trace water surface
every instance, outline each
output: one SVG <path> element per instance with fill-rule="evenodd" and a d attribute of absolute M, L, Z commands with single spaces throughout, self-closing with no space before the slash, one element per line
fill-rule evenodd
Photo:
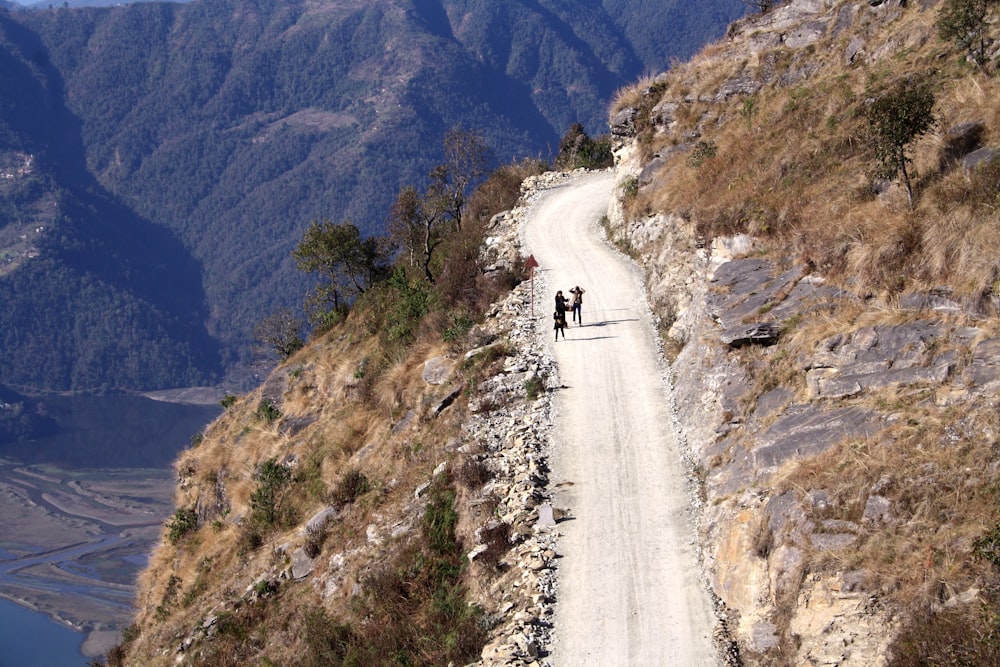
<path fill-rule="evenodd" d="M 79 650 L 84 639 L 83 634 L 57 624 L 44 614 L 27 609 L 5 599 L 0 599 L 0 667 L 83 667 L 87 662 Z"/>

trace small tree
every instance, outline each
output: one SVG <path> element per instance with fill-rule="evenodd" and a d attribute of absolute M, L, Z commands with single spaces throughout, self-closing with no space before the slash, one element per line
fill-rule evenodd
<path fill-rule="evenodd" d="M 281 308 L 260 321 L 254 328 L 253 333 L 256 344 L 256 350 L 260 353 L 274 352 L 283 361 L 287 359 L 293 354 L 304 346 L 302 334 L 303 321 L 286 308 Z"/>
<path fill-rule="evenodd" d="M 331 313 L 342 312 L 353 298 L 365 292 L 372 284 L 388 275 L 390 249 L 386 246 L 386 240 L 375 237 L 361 238 L 360 230 L 349 220 L 339 224 L 326 220 L 312 222 L 302 240 L 292 253 L 300 270 L 319 274 L 321 282 L 313 291 L 309 300 L 313 318 L 322 321 Z"/>
<path fill-rule="evenodd" d="M 407 263 L 414 267 L 419 264 L 426 279 L 430 282 L 435 281 L 431 266 L 435 251 L 442 241 L 443 232 L 440 222 L 440 213 L 429 206 L 427 200 L 421 197 L 413 186 L 407 186 L 401 190 L 391 208 L 388 225 L 390 237 L 403 248 L 407 256 Z"/>
<path fill-rule="evenodd" d="M 438 207 L 461 229 L 462 219 L 467 197 L 472 186 L 483 178 L 492 160 L 491 152 L 483 137 L 470 130 L 454 127 L 446 133 L 443 142 L 445 161 L 442 171 L 439 166 L 440 176 L 436 191 L 439 197 Z"/>
<path fill-rule="evenodd" d="M 284 490 L 291 480 L 291 472 L 277 461 L 275 457 L 262 463 L 256 474 L 257 487 L 250 495 L 251 519 L 264 527 L 269 528 L 278 524 L 281 517 L 280 504 L 284 494 Z"/>
<path fill-rule="evenodd" d="M 408 253 L 410 265 L 420 264 L 425 278 L 432 283 L 436 280 L 433 268 L 436 250 L 450 231 L 460 231 L 469 188 L 485 174 L 489 160 L 489 150 L 481 137 L 470 131 L 457 128 L 446 133 L 443 143 L 446 162 L 436 166 L 429 174 L 429 185 L 422 196 L 414 186 L 407 186 L 400 191 L 390 211 L 389 224 L 390 237 Z"/>
<path fill-rule="evenodd" d="M 981 70 L 985 72 L 986 60 L 986 49 L 989 43 L 987 16 L 991 6 L 997 5 L 1000 0 L 946 0 L 940 12 L 936 23 L 939 36 L 944 40 L 949 41 L 967 52 Z"/>
<path fill-rule="evenodd" d="M 864 115 L 868 125 L 868 133 L 877 163 L 876 176 L 893 179 L 901 173 L 907 193 L 909 204 L 913 207 L 913 193 L 907 165 L 911 160 L 907 154 L 908 147 L 914 139 L 926 133 L 936 123 L 932 111 L 935 99 L 928 80 L 917 77 L 908 77 L 872 101 L 865 110 Z"/>
<path fill-rule="evenodd" d="M 575 121 L 569 128 L 560 141 L 559 152 L 555 161 L 555 166 L 564 169 L 575 169 L 581 167 L 591 169 L 608 167 L 613 164 L 613 157 L 610 139 L 607 135 L 593 139 L 587 135 L 582 124 Z"/>

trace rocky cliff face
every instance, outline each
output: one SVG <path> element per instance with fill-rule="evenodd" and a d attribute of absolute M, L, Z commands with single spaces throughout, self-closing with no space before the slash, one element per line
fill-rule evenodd
<path fill-rule="evenodd" d="M 806 258 L 771 252 L 768 240 L 746 234 L 704 237 L 689 210 L 635 213 L 625 201 L 636 193 L 669 186 L 670 164 L 689 159 L 701 135 L 733 113 L 732 98 L 745 99 L 761 90 L 805 85 L 820 66 L 816 42 L 834 43 L 844 66 L 891 57 L 931 38 L 926 32 L 884 32 L 907 9 L 905 2 L 846 2 L 803 0 L 782 5 L 766 15 L 733 25 L 727 39 L 672 76 L 696 80 L 728 63 L 725 77 L 698 98 L 706 107 L 694 129 L 676 119 L 691 98 L 657 98 L 657 81 L 646 92 L 651 127 L 637 128 L 637 107 L 620 108 L 612 122 L 618 140 L 616 180 L 623 195 L 610 214 L 611 237 L 644 265 L 649 292 L 673 357 L 673 379 L 691 467 L 702 483 L 700 537 L 709 584 L 726 611 L 733 664 L 802 665 L 883 665 L 899 659 L 919 628 L 933 628 L 933 619 L 990 606 L 991 573 L 976 566 L 976 539 L 996 516 L 968 499 L 984 494 L 998 467 L 992 428 L 993 395 L 1000 379 L 995 317 L 952 298 L 949 286 L 901 294 L 890 305 L 832 284 Z M 649 154 L 649 132 L 669 148 Z M 779 76 L 766 64 L 780 59 L 786 63 Z M 938 3 L 925 1 L 908 11 L 929 11 Z M 952 492 L 967 499 L 952 503 L 943 498 Z"/>

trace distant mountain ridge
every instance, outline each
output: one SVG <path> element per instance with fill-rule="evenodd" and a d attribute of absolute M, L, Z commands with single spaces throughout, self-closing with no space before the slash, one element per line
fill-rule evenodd
<path fill-rule="evenodd" d="M 617 0 L 574 2 L 403 1 L 399 0 L 313 2 L 208 0 L 181 4 L 142 3 L 119 7 L 12 11 L 0 18 L 0 58 L 20 66 L 20 80 L 0 72 L 0 92 L 7 101 L 11 86 L 33 84 L 46 94 L 58 117 L 35 113 L 23 105 L 0 105 L 0 155 L 12 150 L 39 156 L 32 193 L 50 192 L 74 182 L 121 208 L 97 214 L 101 224 L 79 226 L 84 234 L 103 228 L 115 239 L 126 224 L 153 253 L 139 264 L 162 273 L 152 281 L 176 301 L 157 310 L 171 325 L 158 326 L 129 314 L 133 297 L 128 279 L 120 296 L 107 284 L 98 289 L 104 312 L 118 314 L 122 322 L 101 324 L 102 336 L 66 344 L 54 322 L 67 303 L 51 279 L 59 272 L 36 268 L 58 254 L 66 219 L 48 222 L 43 255 L 0 279 L 5 298 L 0 327 L 10 331 L 0 351 L 1 382 L 53 389 L 125 388 L 153 389 L 217 379 L 221 371 L 247 367 L 248 336 L 253 324 L 279 305 L 297 306 L 307 285 L 289 255 L 312 219 L 351 220 L 369 234 L 381 230 L 393 197 L 403 185 L 422 185 L 430 168 L 440 160 L 440 138 L 456 124 L 482 133 L 499 161 L 551 155 L 569 124 L 580 120 L 593 135 L 605 132 L 607 104 L 617 88 L 694 51 L 746 10 L 739 0 L 694 7 L 680 2 L 646 3 Z M 37 368 L 9 362 L 30 357 L 33 322 L 19 313 L 27 307 L 52 311 L 46 322 L 59 353 Z M 112 342 L 123 331 L 153 331 L 151 341 L 174 341 L 161 361 L 145 355 L 126 369 L 130 345 Z M 0 221 L 0 238 L 15 220 L 28 227 L 42 220 L 37 199 L 24 199 Z M 105 271 L 130 273 L 128 252 L 109 255 L 99 243 L 86 254 Z M 78 369 L 79 357 L 100 358 L 92 372 Z M 39 175 L 48 173 L 53 182 L 40 186 Z M 156 258 L 164 244 L 175 250 Z M 83 196 L 81 206 L 96 210 Z"/>

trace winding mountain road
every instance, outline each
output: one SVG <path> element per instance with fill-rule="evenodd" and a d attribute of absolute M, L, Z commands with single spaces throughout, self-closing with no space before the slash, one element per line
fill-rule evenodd
<path fill-rule="evenodd" d="M 569 509 L 569 519 L 559 522 L 558 583 L 551 662 L 557 667 L 661 666 L 696 667 L 719 664 L 712 642 L 714 619 L 709 595 L 699 580 L 693 530 L 687 514 L 690 506 L 669 391 L 659 362 L 654 325 L 646 303 L 638 268 L 605 243 L 599 220 L 607 211 L 613 185 L 610 172 L 586 174 L 542 193 L 533 205 L 523 232 L 525 249 L 540 263 L 536 273 L 546 290 L 536 294 L 535 315 L 557 361 L 562 385 L 555 399 L 555 429 L 551 463 L 556 506 Z M 583 327 L 570 321 L 565 340 L 553 341 L 552 314 L 556 289 L 567 295 L 576 284 L 584 288 Z"/>

